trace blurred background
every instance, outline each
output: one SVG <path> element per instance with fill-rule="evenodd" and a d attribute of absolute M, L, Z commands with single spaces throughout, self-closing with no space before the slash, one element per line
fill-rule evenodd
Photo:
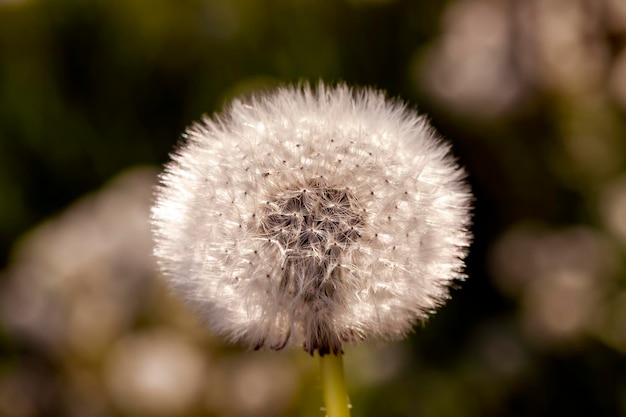
<path fill-rule="evenodd" d="M 476 197 L 474 224 L 475 240 L 468 262 L 469 279 L 454 290 L 452 300 L 404 343 L 349 348 L 345 357 L 354 416 L 626 416 L 626 2 L 622 0 L 195 0 L 0 0 L 0 415 L 8 417 L 57 416 L 77 417 L 140 416 L 323 416 L 316 362 L 302 351 L 253 353 L 225 344 L 201 327 L 168 291 L 155 270 L 147 218 L 155 176 L 183 130 L 203 115 L 219 111 L 232 97 L 287 82 L 321 80 L 379 87 L 427 113 L 438 130 L 451 141 L 461 163 L 467 167 Z"/>

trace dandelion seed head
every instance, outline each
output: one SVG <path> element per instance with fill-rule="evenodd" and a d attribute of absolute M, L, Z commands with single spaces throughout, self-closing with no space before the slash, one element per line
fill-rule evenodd
<path fill-rule="evenodd" d="M 468 228 L 471 194 L 463 179 L 465 174 L 425 119 L 398 102 L 388 101 L 382 92 L 371 90 L 353 90 L 345 86 L 329 87 L 320 84 L 316 89 L 308 86 L 283 88 L 246 102 L 234 101 L 226 112 L 192 127 L 164 170 L 151 214 L 156 244 L 154 252 L 166 277 L 215 332 L 255 348 L 281 349 L 289 345 L 302 345 L 309 353 L 340 353 L 344 344 L 368 340 L 392 340 L 404 337 L 417 320 L 423 320 L 447 299 L 450 282 L 463 278 L 463 262 L 470 239 Z"/>

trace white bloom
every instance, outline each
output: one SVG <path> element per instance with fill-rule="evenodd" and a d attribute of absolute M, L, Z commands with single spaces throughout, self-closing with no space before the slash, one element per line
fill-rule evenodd
<path fill-rule="evenodd" d="M 380 91 L 320 86 L 316 89 L 305 87 L 284 88 L 252 100 L 249 104 L 236 100 L 224 114 L 192 127 L 163 173 L 152 214 L 156 243 L 155 254 L 165 275 L 216 332 L 256 348 L 266 346 L 277 350 L 292 344 L 302 344 L 307 352 L 340 353 L 342 344 L 370 339 L 399 339 L 410 331 L 415 321 L 423 319 L 447 298 L 449 283 L 462 277 L 463 258 L 470 240 L 468 229 L 471 194 L 463 180 L 464 174 L 424 118 L 405 108 L 404 104 L 387 101 Z"/>

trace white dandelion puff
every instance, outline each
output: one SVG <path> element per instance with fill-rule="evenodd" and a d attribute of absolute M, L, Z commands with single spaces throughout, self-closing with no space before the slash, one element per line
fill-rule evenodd
<path fill-rule="evenodd" d="M 320 84 L 317 88 L 303 87 L 284 88 L 255 98 L 247 103 L 235 100 L 225 113 L 191 127 L 162 175 L 152 213 L 156 246 L 154 252 L 166 277 L 215 332 L 255 348 L 281 349 L 289 345 L 302 345 L 308 353 L 339 353 L 345 343 L 403 338 L 416 322 L 424 319 L 448 298 L 448 287 L 454 280 L 463 278 L 463 262 L 471 237 L 468 230 L 471 195 L 464 181 L 465 174 L 425 119 L 399 103 L 387 100 L 382 92 L 371 90 L 353 90 L 345 86 L 329 87 Z"/>

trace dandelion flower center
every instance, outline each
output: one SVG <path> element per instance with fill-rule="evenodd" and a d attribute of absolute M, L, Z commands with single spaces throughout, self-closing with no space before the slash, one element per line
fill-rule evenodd
<path fill-rule="evenodd" d="M 315 258 L 319 260 L 334 258 L 343 250 L 359 239 L 364 222 L 363 211 L 356 199 L 349 189 L 339 189 L 327 186 L 324 181 L 311 181 L 304 187 L 288 188 L 277 193 L 275 199 L 266 203 L 262 209 L 263 214 L 260 223 L 260 232 L 261 236 L 274 240 L 285 250 L 289 257 L 298 258 Z"/>
<path fill-rule="evenodd" d="M 306 322 L 306 316 L 330 313 L 341 295 L 335 290 L 342 285 L 340 268 L 341 254 L 361 237 L 361 230 L 365 225 L 363 211 L 354 195 L 348 188 L 341 189 L 330 186 L 323 180 L 306 181 L 305 186 L 286 188 L 277 192 L 274 199 L 263 205 L 259 228 L 260 236 L 267 239 L 268 244 L 277 243 L 285 254 L 284 264 L 281 269 L 279 289 L 284 299 L 300 299 L 301 303 L 294 303 L 291 315 L 300 316 Z M 321 355 L 332 352 L 341 352 L 341 341 L 336 337 L 326 321 L 308 320 L 306 332 L 311 335 L 305 342 L 305 350 L 312 353 L 317 349 Z M 275 349 L 283 348 L 291 335 L 288 331 L 282 343 L 272 346 Z M 256 347 L 261 347 L 263 341 Z"/>

